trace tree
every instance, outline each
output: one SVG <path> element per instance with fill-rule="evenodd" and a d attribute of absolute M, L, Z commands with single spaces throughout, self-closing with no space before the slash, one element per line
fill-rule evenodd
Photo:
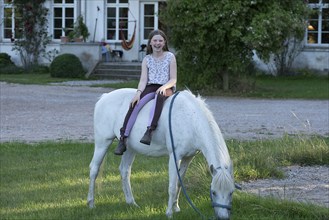
<path fill-rule="evenodd" d="M 161 16 L 170 29 L 170 38 L 177 52 L 180 72 L 184 82 L 190 86 L 196 88 L 202 88 L 206 86 L 212 86 L 219 87 L 218 82 L 221 82 L 224 90 L 229 90 L 229 75 L 245 69 L 251 62 L 255 51 L 263 60 L 268 60 L 271 53 L 279 51 L 283 46 L 286 39 L 292 36 L 302 37 L 306 27 L 305 18 L 307 15 L 307 5 L 301 0 L 292 1 L 284 0 L 271 1 L 263 0 L 223 0 L 219 1 L 207 0 L 168 0 L 166 9 Z"/>
<path fill-rule="evenodd" d="M 15 7 L 15 13 L 21 17 L 22 26 L 21 26 L 20 30 L 15 30 L 21 32 L 20 38 L 15 39 L 13 50 L 16 50 L 19 54 L 23 65 L 26 69 L 34 65 L 38 64 L 38 60 L 40 56 L 46 52 L 46 45 L 50 42 L 50 38 L 47 31 L 48 25 L 47 27 L 48 22 L 47 18 L 48 10 L 43 4 L 46 0 L 14 0 L 13 3 Z"/>
<path fill-rule="evenodd" d="M 287 75 L 291 75 L 292 73 L 292 65 L 295 59 L 300 53 L 302 49 L 303 45 L 303 41 L 299 39 L 295 38 L 289 38 L 285 43 L 281 50 L 275 53 L 273 53 L 272 58 L 267 64 L 270 72 L 273 75 L 278 76 Z"/>

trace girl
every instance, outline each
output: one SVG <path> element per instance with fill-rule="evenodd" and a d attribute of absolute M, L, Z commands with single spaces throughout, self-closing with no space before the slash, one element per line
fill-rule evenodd
<path fill-rule="evenodd" d="M 152 132 L 156 129 L 158 120 L 161 114 L 164 102 L 168 97 L 174 93 L 177 77 L 177 68 L 175 55 L 169 51 L 167 38 L 163 31 L 159 30 L 154 30 L 149 35 L 147 46 L 147 51 L 142 63 L 142 68 L 141 75 L 136 94 L 135 95 L 131 102 L 122 127 L 119 132 L 121 136 L 117 147 L 114 152 L 117 155 L 122 155 L 126 150 L 126 141 L 137 117 L 137 115 L 140 110 L 146 103 L 155 98 L 155 104 L 151 110 L 151 117 L 146 131 L 140 142 L 144 144 L 150 145 L 152 136 Z"/>

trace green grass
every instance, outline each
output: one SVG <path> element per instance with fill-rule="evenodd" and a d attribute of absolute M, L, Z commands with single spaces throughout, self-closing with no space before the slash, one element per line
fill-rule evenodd
<path fill-rule="evenodd" d="M 252 92 L 244 94 L 243 96 L 251 97 L 266 98 L 280 98 L 287 99 L 291 98 L 296 99 L 329 99 L 329 82 L 328 77 L 297 77 L 299 76 L 282 77 L 260 76 L 261 77 L 256 77 L 255 88 Z"/>
<path fill-rule="evenodd" d="M 316 137 L 310 138 L 300 138 L 302 137 L 295 138 L 287 136 L 280 139 L 270 140 L 241 141 L 237 140 L 231 140 L 227 141 L 231 157 L 237 169 L 235 169 L 235 178 L 239 180 L 245 180 L 276 177 L 280 179 L 284 175 L 278 167 L 286 166 L 295 164 L 311 166 L 312 165 L 329 165 L 329 137 L 323 138 Z"/>
<path fill-rule="evenodd" d="M 200 94 L 204 95 L 227 96 L 259 98 L 269 98 L 292 99 L 329 99 L 329 82 L 328 77 L 304 76 L 277 77 L 267 76 L 259 76 L 251 80 L 256 84 L 253 89 L 248 88 L 247 90 L 239 89 L 234 92 L 212 91 L 205 91 Z M 54 82 L 61 82 L 71 80 L 85 80 L 83 79 L 53 78 L 48 74 L 0 74 L 0 81 L 3 81 L 11 83 L 28 84 L 46 84 Z M 94 87 L 105 87 L 117 89 L 120 88 L 137 88 L 138 82 L 139 81 L 134 80 L 111 84 L 94 85 Z M 178 90 L 185 89 L 185 86 L 178 85 Z"/>
<path fill-rule="evenodd" d="M 0 81 L 8 82 L 8 83 L 27 84 L 32 84 L 43 85 L 51 83 L 62 82 L 68 81 L 71 80 L 82 80 L 84 79 L 62 78 L 54 78 L 49 75 L 51 74 L 0 74 Z"/>
<path fill-rule="evenodd" d="M 138 155 L 134 163 L 132 170 L 131 182 L 136 202 L 140 205 L 140 208 L 132 207 L 125 203 L 118 167 L 121 158 L 112 154 L 114 146 L 111 147 L 104 161 L 96 183 L 95 202 L 97 208 L 90 210 L 86 205 L 89 180 L 89 165 L 93 152 L 93 145 L 89 143 L 63 142 L 44 142 L 32 144 L 14 142 L 0 144 L 0 161 L 1 165 L 0 178 L 0 215 L 1 219 L 166 219 L 165 212 L 167 204 L 167 192 L 168 182 L 167 165 L 168 157 L 152 158 Z M 268 141 L 227 141 L 232 158 L 235 162 L 235 170 L 239 170 L 248 165 L 256 157 L 273 158 L 276 165 L 299 163 L 303 164 L 307 161 L 315 161 L 311 164 L 328 164 L 328 157 L 323 153 L 328 153 L 328 139 L 318 138 L 306 140 L 287 138 Z M 290 202 L 271 198 L 262 198 L 242 192 L 238 192 L 234 194 L 233 208 L 233 219 L 325 219 L 329 214 L 328 209 L 314 205 Z M 198 208 L 208 217 L 213 216 L 213 211 L 210 205 L 209 194 L 210 176 L 203 156 L 199 154 L 192 163 L 185 180 L 186 187 L 190 197 Z M 181 212 L 174 215 L 174 219 L 201 219 L 187 203 L 182 195 L 180 200 Z M 240 170 L 237 174 L 237 179 L 248 178 L 248 175 L 239 174 Z M 305 153 L 298 154 L 298 160 L 293 155 L 300 151 Z M 324 158 L 315 160 L 313 159 L 322 154 Z M 266 147 L 271 149 L 263 156 Z"/>

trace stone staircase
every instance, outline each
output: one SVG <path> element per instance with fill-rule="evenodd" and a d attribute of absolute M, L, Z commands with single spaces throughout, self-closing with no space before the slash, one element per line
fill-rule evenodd
<path fill-rule="evenodd" d="M 133 80 L 137 80 L 140 78 L 141 70 L 141 63 L 139 62 L 99 62 L 94 69 L 91 74 L 90 77 L 101 79 L 118 79 Z"/>

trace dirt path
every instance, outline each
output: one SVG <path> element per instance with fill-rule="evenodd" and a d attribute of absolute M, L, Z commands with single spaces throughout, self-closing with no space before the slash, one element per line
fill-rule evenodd
<path fill-rule="evenodd" d="M 8 84 L 0 81 L 0 142 L 9 141 L 24 141 L 31 142 L 45 140 L 72 140 L 93 141 L 93 107 L 102 93 L 109 92 L 109 89 L 88 87 L 87 85 L 77 86 L 73 83 L 69 86 L 58 85 L 48 86 Z M 285 134 L 297 135 L 319 134 L 329 137 L 329 101 L 283 100 L 269 100 L 226 98 L 212 98 L 208 97 L 206 101 L 220 126 L 225 138 L 253 139 L 279 137 Z M 271 195 L 285 198 L 318 203 L 328 207 L 329 201 L 329 167 L 291 167 L 287 169 L 288 178 L 283 180 L 262 180 L 243 184 L 244 190 L 262 195 Z"/>

